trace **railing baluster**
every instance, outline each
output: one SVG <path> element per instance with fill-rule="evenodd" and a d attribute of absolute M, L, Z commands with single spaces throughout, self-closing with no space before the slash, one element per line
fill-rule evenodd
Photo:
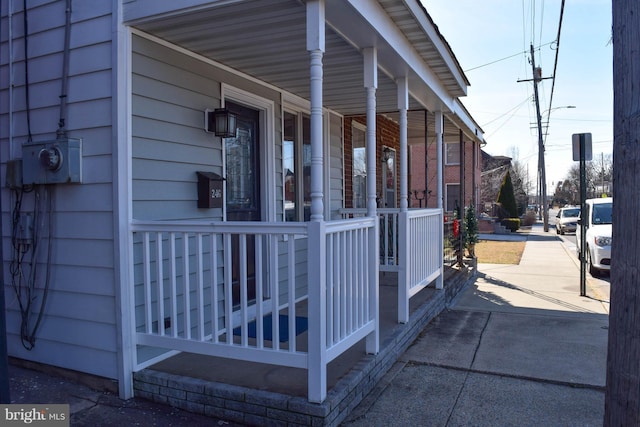
<path fill-rule="evenodd" d="M 166 332 L 164 318 L 165 318 L 164 309 L 164 282 L 163 261 L 162 238 L 162 234 L 158 232 L 156 235 L 156 253 L 157 281 L 158 319 L 158 331 L 159 335 L 164 336 Z"/>
<path fill-rule="evenodd" d="M 239 252 L 240 254 L 239 259 L 240 275 L 239 279 L 240 285 L 240 313 L 241 341 L 241 345 L 245 347 L 248 345 L 248 324 L 247 301 L 248 274 L 247 271 L 247 234 L 239 234 Z"/>
<path fill-rule="evenodd" d="M 274 260 L 275 265 L 271 272 L 272 279 L 270 287 L 270 292 L 272 304 L 271 305 L 272 329 L 276 323 L 276 320 L 274 316 L 278 313 L 280 302 L 279 270 L 280 266 L 279 261 L 279 244 L 278 239 L 272 239 L 272 248 L 271 246 L 272 253 L 277 254 L 274 256 L 275 262 Z M 279 349 L 279 339 L 272 341 L 272 347 L 275 351 Z M 294 239 L 294 235 L 288 235 L 288 240 Z M 272 330 L 272 335 L 277 333 Z"/>
<path fill-rule="evenodd" d="M 361 280 L 361 257 L 360 234 L 358 228 L 348 233 L 352 236 L 353 244 L 353 252 L 351 262 L 354 267 L 355 273 L 353 296 L 353 303 L 352 307 L 353 311 L 353 330 L 360 326 L 360 316 L 361 296 L 360 292 Z"/>
<path fill-rule="evenodd" d="M 211 313 L 212 335 L 212 340 L 215 344 L 219 342 L 219 335 L 218 304 L 219 298 L 218 293 L 217 270 L 218 270 L 217 255 L 218 250 L 217 241 L 217 235 L 214 233 L 210 233 L 211 247 L 211 284 L 210 282 L 211 290 Z"/>
<path fill-rule="evenodd" d="M 178 336 L 177 291 L 176 253 L 175 242 L 175 233 L 171 232 L 169 235 L 170 255 L 170 265 L 169 263 L 170 273 L 171 301 L 171 315 L 172 335 L 174 338 Z"/>
<path fill-rule="evenodd" d="M 295 299 L 295 290 L 296 278 L 295 274 L 296 270 L 295 265 L 296 265 L 295 250 L 295 239 L 291 238 L 288 241 L 288 272 L 289 270 L 288 279 L 288 320 L 289 342 L 289 352 L 296 352 L 296 333 L 295 328 L 296 322 Z"/>
<path fill-rule="evenodd" d="M 144 273 L 143 279 L 144 281 L 144 294 L 145 304 L 144 308 L 145 320 L 145 330 L 148 334 L 152 333 L 152 310 L 151 288 L 150 265 L 149 233 L 144 233 L 142 245 L 143 247 Z"/>
<path fill-rule="evenodd" d="M 327 299 L 326 303 L 327 319 L 327 326 L 326 330 L 327 336 L 326 340 L 329 346 L 333 341 L 333 329 L 334 321 L 333 317 L 334 309 L 333 305 L 335 294 L 334 289 L 335 283 L 335 279 L 334 275 L 335 267 L 333 262 L 334 258 L 333 235 L 329 234 L 327 237 L 326 247 L 327 253 L 327 285 L 326 283 L 327 291 Z"/>
<path fill-rule="evenodd" d="M 263 266 L 263 235 L 257 234 L 259 235 L 255 235 L 255 275 L 256 281 L 255 285 L 256 295 L 256 338 L 257 342 L 256 346 L 260 349 L 264 347 L 264 335 L 263 330 L 264 330 L 263 297 L 263 285 L 264 287 L 263 279 L 264 275 Z"/>
<path fill-rule="evenodd" d="M 371 286 L 370 285 L 372 279 L 369 273 L 370 269 L 369 266 L 369 262 L 365 262 L 363 267 L 364 269 L 364 289 L 365 291 L 363 303 L 364 307 L 364 321 L 367 322 L 371 319 L 370 300 L 371 295 L 370 290 Z M 363 241 L 362 246 L 365 253 L 364 257 L 367 261 L 373 258 L 370 253 L 369 248 L 369 234 L 368 230 L 362 230 L 363 234 Z"/>
<path fill-rule="evenodd" d="M 183 279 L 183 286 L 184 312 L 183 316 L 185 330 L 184 335 L 186 339 L 191 339 L 191 319 L 190 296 L 190 280 L 189 273 L 190 275 L 189 262 L 189 236 L 186 232 L 182 234 L 183 244 L 183 273 L 182 271 Z"/>
<path fill-rule="evenodd" d="M 231 234 L 224 234 L 223 248 L 224 262 L 224 304 L 225 310 L 224 314 L 226 335 L 226 340 L 227 344 L 233 344 L 233 324 L 232 313 L 233 309 L 232 292 L 232 255 Z"/>
<path fill-rule="evenodd" d="M 203 250 L 202 233 L 196 233 L 196 256 L 197 264 L 196 268 L 197 294 L 197 305 L 198 328 L 198 340 L 203 341 L 205 336 L 204 321 L 204 287 L 203 272 L 204 268 L 203 261 Z"/>

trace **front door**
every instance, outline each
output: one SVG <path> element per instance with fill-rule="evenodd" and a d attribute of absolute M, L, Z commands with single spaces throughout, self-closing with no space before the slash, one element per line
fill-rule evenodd
<path fill-rule="evenodd" d="M 397 208 L 396 185 L 396 151 L 393 149 L 385 146 L 383 152 L 382 175 L 382 179 L 384 191 L 383 194 L 384 208 Z"/>
<path fill-rule="evenodd" d="M 260 188 L 259 127 L 259 111 L 230 102 L 226 102 L 226 108 L 238 115 L 236 132 L 234 137 L 224 139 L 225 149 L 226 175 L 226 217 L 228 221 L 261 221 Z M 255 283 L 255 238 L 247 235 L 246 242 L 246 251 L 241 252 L 240 235 L 232 235 L 232 271 L 233 291 L 232 296 L 234 306 L 238 306 L 240 302 L 241 270 L 241 263 L 246 263 L 246 289 L 248 302 L 255 301 L 256 296 Z"/>

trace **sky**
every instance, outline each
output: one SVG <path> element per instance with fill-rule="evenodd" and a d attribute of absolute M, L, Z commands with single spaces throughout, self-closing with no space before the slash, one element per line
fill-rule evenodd
<path fill-rule="evenodd" d="M 546 79 L 538 84 L 540 107 L 545 138 L 545 156 L 547 193 L 552 194 L 558 181 L 566 178 L 568 169 L 573 165 L 572 134 L 591 133 L 593 158 L 598 162 L 613 151 L 613 102 L 611 22 L 611 0 L 565 0 L 559 45 L 556 41 L 560 19 L 561 0 L 421 0 L 451 48 L 470 82 L 466 97 L 462 97 L 461 101 L 484 131 L 486 146 L 482 149 L 492 155 L 505 155 L 528 165 L 529 177 L 535 192 L 538 158 L 538 137 L 533 83 L 524 81 L 532 79 L 532 70 L 530 49 L 533 43 L 535 64 L 542 69 L 542 78 L 552 77 L 557 54 L 555 85 L 552 92 L 553 79 Z M 548 125 L 544 127 L 547 113 L 550 109 Z"/>

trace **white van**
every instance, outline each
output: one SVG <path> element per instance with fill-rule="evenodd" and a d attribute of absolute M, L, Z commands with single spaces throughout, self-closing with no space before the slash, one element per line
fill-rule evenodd
<path fill-rule="evenodd" d="M 580 255 L 581 233 L 581 224 L 583 220 L 586 225 L 586 236 L 585 255 L 590 274 L 594 276 L 598 274 L 601 270 L 610 270 L 611 260 L 612 224 L 612 212 L 613 198 L 586 199 L 586 210 L 581 214 L 576 231 L 576 246 L 579 258 Z"/>

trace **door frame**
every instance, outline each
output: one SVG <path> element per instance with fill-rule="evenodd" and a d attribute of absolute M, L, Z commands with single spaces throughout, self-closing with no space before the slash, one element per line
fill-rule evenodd
<path fill-rule="evenodd" d="M 397 208 L 398 203 L 397 192 L 397 153 L 395 148 L 389 146 L 383 145 L 382 149 L 382 153 L 388 152 L 392 158 L 386 159 L 382 158 L 381 167 L 381 183 L 382 191 L 381 189 L 382 196 L 383 208 Z M 391 189 L 393 192 L 393 199 L 389 201 L 389 187 L 387 186 L 388 174 L 388 162 L 392 159 L 393 172 Z"/>
<path fill-rule="evenodd" d="M 221 104 L 223 109 L 227 100 L 242 104 L 259 111 L 259 129 L 260 177 L 261 186 L 260 191 L 260 211 L 261 221 L 269 222 L 276 221 L 276 206 L 273 201 L 277 200 L 276 195 L 275 168 L 275 120 L 274 116 L 275 110 L 275 102 L 235 87 L 221 83 Z M 222 142 L 223 176 L 226 176 L 225 146 Z M 226 203 L 223 209 L 223 220 L 227 221 Z"/>
<path fill-rule="evenodd" d="M 238 103 L 257 110 L 259 114 L 258 144 L 260 168 L 260 209 L 261 221 L 270 222 L 276 220 L 276 204 L 275 159 L 275 102 L 236 87 L 221 83 L 221 106 L 224 107 L 227 100 Z M 226 176 L 226 148 L 221 138 L 222 165 L 223 175 Z M 241 321 L 241 314 L 238 310 L 232 313 L 232 326 L 237 327 Z M 265 311 L 271 307 L 270 295 L 266 289 L 265 300 L 262 304 Z M 268 250 L 263 252 L 267 265 L 274 261 L 273 255 Z M 255 317 L 257 311 L 255 305 L 249 305 L 248 310 L 248 317 Z M 227 221 L 226 201 L 223 206 L 223 221 Z"/>

